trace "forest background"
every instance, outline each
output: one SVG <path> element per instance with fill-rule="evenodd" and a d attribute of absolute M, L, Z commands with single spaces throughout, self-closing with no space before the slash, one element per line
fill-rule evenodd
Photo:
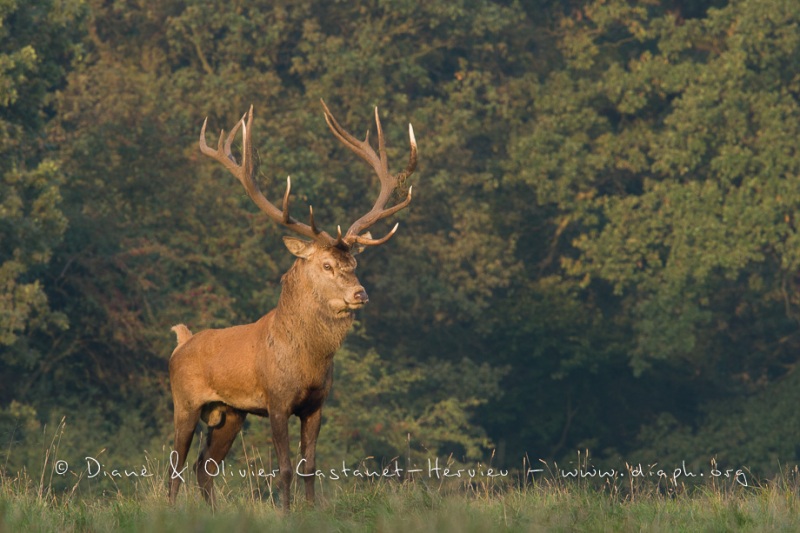
<path fill-rule="evenodd" d="M 800 291 L 800 3 L 794 0 L 692 1 L 552 0 L 306 1 L 139 0 L 0 0 L 0 445 L 5 473 L 41 468 L 43 443 L 66 415 L 59 454 L 76 462 L 101 454 L 109 464 L 134 466 L 171 446 L 172 417 L 166 364 L 175 342 L 169 326 L 183 321 L 194 330 L 251 322 L 276 305 L 282 274 L 293 260 L 280 243 L 283 231 L 257 211 L 232 177 L 198 152 L 197 136 L 206 115 L 211 129 L 230 128 L 252 102 L 262 187 L 272 200 L 281 196 L 286 175 L 292 175 L 295 205 L 314 205 L 318 222 L 329 231 L 366 211 L 377 190 L 367 166 L 338 144 L 325 125 L 319 100 L 323 97 L 344 127 L 357 134 L 372 125 L 373 106 L 379 106 L 393 164 L 400 169 L 407 155 L 406 123 L 413 123 L 421 151 L 412 205 L 398 216 L 402 227 L 390 243 L 359 256 L 359 276 L 372 298 L 336 359 L 335 387 L 325 411 L 318 462 L 324 465 L 410 455 L 521 467 L 523 459 L 563 460 L 587 448 L 598 461 L 705 464 L 711 459 L 767 476 L 800 460 Z M 245 431 L 249 442 L 270 448 L 268 422 L 251 416 Z"/>

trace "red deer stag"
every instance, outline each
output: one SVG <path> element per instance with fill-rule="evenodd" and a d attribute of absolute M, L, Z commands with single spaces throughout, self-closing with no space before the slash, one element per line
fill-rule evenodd
<path fill-rule="evenodd" d="M 282 507 L 288 511 L 290 504 L 290 486 L 293 474 L 288 431 L 288 418 L 293 414 L 301 419 L 301 449 L 305 474 L 315 473 L 315 449 L 320 428 L 322 407 L 331 389 L 334 357 L 354 319 L 354 311 L 368 303 L 367 293 L 355 275 L 355 254 L 365 247 L 383 244 L 396 232 L 397 224 L 384 238 L 374 239 L 366 230 L 376 222 L 405 208 L 411 202 L 411 187 L 404 200 L 391 207 L 386 207 L 394 191 L 416 169 L 417 151 L 413 130 L 409 124 L 411 152 L 407 168 L 395 176 L 389 173 L 384 137 L 376 107 L 378 154 L 370 144 L 368 134 L 364 141 L 358 140 L 342 128 L 322 101 L 326 122 L 336 138 L 370 165 L 380 179 L 380 192 L 371 210 L 354 222 L 343 236 L 339 226 L 336 238 L 317 228 L 311 208 L 308 225 L 289 215 L 290 182 L 288 178 L 281 210 L 264 197 L 255 180 L 252 133 L 253 107 L 226 137 L 222 131 L 216 150 L 211 148 L 205 142 L 206 119 L 200 133 L 200 151 L 223 165 L 240 181 L 250 198 L 270 219 L 311 240 L 284 237 L 286 248 L 298 258 L 281 279 L 282 289 L 277 307 L 252 324 L 205 330 L 193 335 L 183 324 L 173 327 L 178 343 L 170 359 L 169 368 L 174 410 L 175 433 L 171 464 L 170 502 L 174 502 L 181 483 L 186 459 L 198 420 L 203 419 L 208 425 L 207 440 L 194 467 L 204 498 L 214 508 L 213 476 L 218 465 L 227 454 L 248 413 L 269 417 L 279 466 Z M 243 146 L 240 165 L 231 152 L 231 143 L 241 127 Z M 304 477 L 306 499 L 314 503 L 314 476 Z"/>

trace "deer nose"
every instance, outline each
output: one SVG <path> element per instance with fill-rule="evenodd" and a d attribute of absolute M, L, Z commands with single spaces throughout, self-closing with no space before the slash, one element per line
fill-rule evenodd
<path fill-rule="evenodd" d="M 368 303 L 369 299 L 367 293 L 363 287 L 356 290 L 353 296 L 355 302 L 359 303 L 364 304 Z"/>

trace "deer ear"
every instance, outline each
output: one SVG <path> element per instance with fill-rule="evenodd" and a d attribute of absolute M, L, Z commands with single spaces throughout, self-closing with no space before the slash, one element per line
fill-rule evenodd
<path fill-rule="evenodd" d="M 285 245 L 290 252 L 297 257 L 307 259 L 313 253 L 313 242 L 309 241 L 305 241 L 294 237 L 284 236 L 283 239 Z"/>
<path fill-rule="evenodd" d="M 357 242 L 353 244 L 350 250 L 350 254 L 354 256 L 363 252 L 366 248 L 366 246 Z M 369 239 L 373 238 L 372 237 L 370 232 L 366 232 L 363 236 Z"/>

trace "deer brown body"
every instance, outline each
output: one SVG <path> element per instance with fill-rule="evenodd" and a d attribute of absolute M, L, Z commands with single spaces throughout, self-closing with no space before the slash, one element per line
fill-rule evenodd
<path fill-rule="evenodd" d="M 183 468 L 197 423 L 201 419 L 208 424 L 207 440 L 194 467 L 203 495 L 214 506 L 213 478 L 249 413 L 269 417 L 279 467 L 283 509 L 289 510 L 289 489 L 293 475 L 288 430 L 288 418 L 293 415 L 301 419 L 301 454 L 304 461 L 304 473 L 315 473 L 315 450 L 321 422 L 321 410 L 332 386 L 334 353 L 341 345 L 354 319 L 354 311 L 368 303 L 367 293 L 355 275 L 356 259 L 352 256 L 365 246 L 381 244 L 393 235 L 397 226 L 383 239 L 374 239 L 364 231 L 376 221 L 404 208 L 411 200 L 410 189 L 406 200 L 388 209 L 384 208 L 393 189 L 413 171 L 416 164 L 416 144 L 411 130 L 411 158 L 405 171 L 395 177 L 388 174 L 382 133 L 377 116 L 379 155 L 375 154 L 367 141 L 357 141 L 339 126 L 325 106 L 325 117 L 333 133 L 351 149 L 373 166 L 381 181 L 381 193 L 372 210 L 353 224 L 343 238 L 340 230 L 336 239 L 316 228 L 311 210 L 310 225 L 301 224 L 288 214 L 289 182 L 281 211 L 266 200 L 255 183 L 252 165 L 251 108 L 247 123 L 243 120 L 229 135 L 224 145 L 221 134 L 218 150 L 212 150 L 205 145 L 205 123 L 201 135 L 201 150 L 222 163 L 241 181 L 249 195 L 271 219 L 313 240 L 284 237 L 287 249 L 298 258 L 281 280 L 282 290 L 277 307 L 252 324 L 205 330 L 193 335 L 183 324 L 173 327 L 178 339 L 169 367 L 174 408 L 175 434 L 169 497 L 173 503 L 181 483 Z M 243 162 L 237 165 L 230 151 L 230 144 L 240 125 L 243 130 Z M 314 475 L 304 478 L 307 501 L 314 503 Z"/>

